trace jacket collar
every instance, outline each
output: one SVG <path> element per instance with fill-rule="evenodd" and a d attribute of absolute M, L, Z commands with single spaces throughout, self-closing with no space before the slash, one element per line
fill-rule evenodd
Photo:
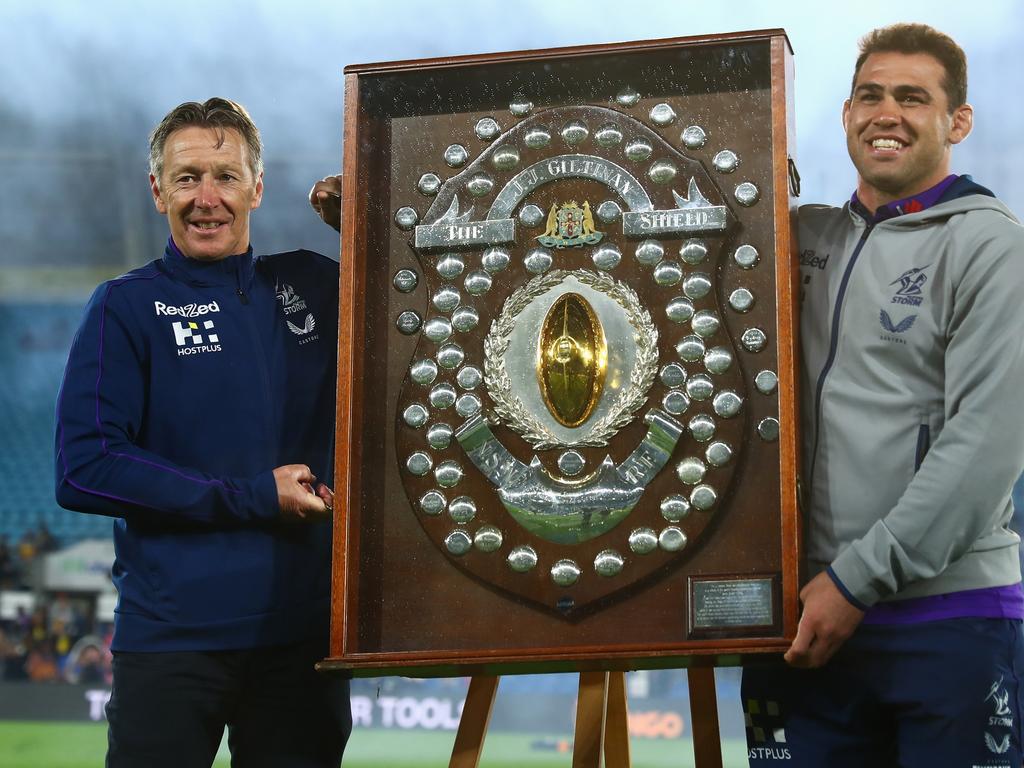
<path fill-rule="evenodd" d="M 975 182 L 970 175 L 965 174 L 958 177 L 955 182 L 948 187 L 937 202 L 941 203 L 971 195 L 982 195 L 988 197 L 995 198 L 995 194 L 989 189 Z"/>
<path fill-rule="evenodd" d="M 194 285 L 213 286 L 224 286 L 248 292 L 253 280 L 256 260 L 253 256 L 253 250 L 251 246 L 243 253 L 228 256 L 216 261 L 201 261 L 187 257 L 179 249 L 172 238 L 168 238 L 162 261 L 167 270 Z"/>
<path fill-rule="evenodd" d="M 938 203 L 943 198 L 945 193 L 957 182 L 960 177 L 951 174 L 934 186 L 917 194 L 879 206 L 873 215 L 868 210 L 860 201 L 856 191 L 852 195 L 850 205 L 851 209 L 872 225 L 889 219 L 911 213 L 917 213 L 927 209 Z"/>
<path fill-rule="evenodd" d="M 947 219 L 952 214 L 967 210 L 982 209 L 998 210 L 1016 223 L 1017 219 L 998 200 L 992 191 L 974 181 L 970 175 L 965 174 L 958 177 L 949 177 L 937 186 L 925 191 L 927 205 L 922 204 L 920 210 L 915 210 L 917 206 L 904 207 L 888 215 L 877 215 L 882 213 L 881 207 L 874 218 L 867 212 L 854 195 L 844 208 L 851 219 L 860 224 L 874 225 L 881 224 L 912 227 L 928 221 Z M 885 207 L 889 207 L 905 201 L 897 201 Z M 937 195 L 927 196 L 929 192 L 937 192 Z"/>

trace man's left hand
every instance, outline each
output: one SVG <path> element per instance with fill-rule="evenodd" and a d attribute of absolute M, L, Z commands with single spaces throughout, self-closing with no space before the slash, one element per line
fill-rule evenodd
<path fill-rule="evenodd" d="M 309 194 L 309 200 L 311 205 L 324 222 L 340 233 L 341 219 L 341 206 L 342 176 L 338 175 L 328 176 L 314 184 Z"/>
<path fill-rule="evenodd" d="M 802 590 L 800 594 L 803 609 L 796 636 L 784 659 L 792 666 L 800 668 L 814 668 L 824 665 L 857 628 L 865 613 L 849 602 L 836 586 L 828 574 L 823 572 L 814 577 Z"/>
<path fill-rule="evenodd" d="M 272 470 L 278 494 L 278 502 L 281 518 L 292 521 L 303 520 L 315 521 L 330 517 L 333 511 L 333 493 L 324 483 L 318 483 L 308 466 L 299 464 L 281 466 Z"/>

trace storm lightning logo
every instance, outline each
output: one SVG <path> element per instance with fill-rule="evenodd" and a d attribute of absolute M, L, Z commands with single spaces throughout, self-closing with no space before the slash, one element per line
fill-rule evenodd
<path fill-rule="evenodd" d="M 915 267 L 906 271 L 889 285 L 900 285 L 890 303 L 918 306 L 923 302 L 922 291 L 923 287 L 929 277 L 923 273 L 930 265 L 919 268 Z"/>
<path fill-rule="evenodd" d="M 302 312 L 306 312 L 303 324 L 299 325 L 286 318 L 286 327 L 290 332 L 301 338 L 298 343 L 302 345 L 315 341 L 319 338 L 319 334 L 314 332 L 316 328 L 316 321 L 314 315 L 308 311 L 307 303 L 294 289 L 290 284 L 279 284 L 276 289 L 276 298 L 281 303 L 282 311 L 286 317 Z"/>

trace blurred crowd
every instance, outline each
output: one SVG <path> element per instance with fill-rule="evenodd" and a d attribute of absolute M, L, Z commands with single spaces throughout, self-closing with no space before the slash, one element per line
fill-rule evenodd
<path fill-rule="evenodd" d="M 110 628 L 95 622 L 95 600 L 93 595 L 74 598 L 65 593 L 37 596 L 35 607 L 30 610 L 19 606 L 13 618 L 0 619 L 0 679 L 58 683 L 107 684 L 110 676 Z M 30 586 L 32 564 L 43 555 L 58 550 L 60 545 L 43 522 L 37 528 L 26 530 L 13 544 L 7 534 L 0 534 L 0 590 L 28 590 Z"/>
<path fill-rule="evenodd" d="M 74 599 L 64 593 L 57 593 L 30 611 L 18 607 L 16 618 L 0 621 L 0 660 L 2 664 L 2 679 L 6 681 L 16 680 L 49 683 L 110 684 L 110 644 L 112 627 L 95 622 L 92 600 Z"/>
<path fill-rule="evenodd" d="M 0 533 L 0 589 L 25 589 L 29 587 L 28 581 L 32 564 L 36 559 L 48 553 L 56 551 L 60 548 L 60 544 L 43 521 L 34 529 L 26 529 L 17 541 L 12 543 L 7 533 Z"/>

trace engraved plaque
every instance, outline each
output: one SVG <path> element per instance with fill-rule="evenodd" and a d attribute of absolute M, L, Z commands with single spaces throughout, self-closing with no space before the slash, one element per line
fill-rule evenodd
<path fill-rule="evenodd" d="M 619 668 L 665 664 L 664 657 L 782 650 L 795 632 L 797 579 L 796 452 L 788 137 L 791 57 L 784 34 L 778 31 L 516 54 L 348 67 L 347 71 L 338 424 L 332 649 L 324 667 L 435 675 L 526 662 Z"/>
<path fill-rule="evenodd" d="M 777 623 L 777 614 L 774 604 L 773 578 L 748 578 L 714 579 L 691 579 L 691 627 L 693 631 L 721 630 L 769 627 Z"/>

